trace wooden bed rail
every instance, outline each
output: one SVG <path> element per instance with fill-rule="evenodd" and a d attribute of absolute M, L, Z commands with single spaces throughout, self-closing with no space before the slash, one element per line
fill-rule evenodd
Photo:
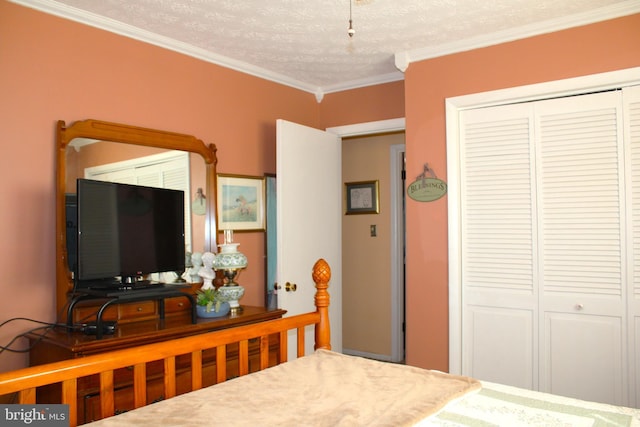
<path fill-rule="evenodd" d="M 302 357 L 305 353 L 305 327 L 315 325 L 315 348 L 331 349 L 328 310 L 329 303 L 328 284 L 331 275 L 329 265 L 321 258 L 314 266 L 312 277 L 316 285 L 315 305 L 317 311 L 308 313 L 171 340 L 26 368 L 0 374 L 0 395 L 18 393 L 18 403 L 36 404 L 36 388 L 61 382 L 61 403 L 69 404 L 70 426 L 77 426 L 77 383 L 79 378 L 98 374 L 100 378 L 100 399 L 102 418 L 114 415 L 114 371 L 123 368 L 133 369 L 134 408 L 147 405 L 146 386 L 146 363 L 162 360 L 164 365 L 164 398 L 170 398 L 176 395 L 176 356 L 191 354 L 192 391 L 202 387 L 202 351 L 215 348 L 216 354 L 216 383 L 227 380 L 226 363 L 226 345 L 238 343 L 239 375 L 249 374 L 249 340 L 259 339 L 259 370 L 269 367 L 269 335 L 279 334 L 280 342 L 278 363 L 287 361 L 287 337 L 290 330 L 297 330 L 297 354 Z"/>

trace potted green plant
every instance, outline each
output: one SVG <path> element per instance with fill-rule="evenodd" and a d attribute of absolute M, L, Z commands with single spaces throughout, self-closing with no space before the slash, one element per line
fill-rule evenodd
<path fill-rule="evenodd" d="M 213 288 L 203 289 L 197 290 L 196 300 L 197 308 L 196 306 L 198 317 L 219 317 L 228 314 L 230 307 L 228 302 L 224 300 L 219 291 Z"/>

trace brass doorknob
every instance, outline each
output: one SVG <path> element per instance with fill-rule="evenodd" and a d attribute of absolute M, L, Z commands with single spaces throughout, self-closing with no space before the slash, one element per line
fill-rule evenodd
<path fill-rule="evenodd" d="M 277 282 L 275 283 L 274 284 L 274 289 L 276 290 L 280 290 L 281 288 L 281 287 Z"/>
<path fill-rule="evenodd" d="M 285 290 L 288 292 L 294 292 L 297 290 L 297 286 L 295 283 L 293 284 L 286 282 L 285 286 Z"/>

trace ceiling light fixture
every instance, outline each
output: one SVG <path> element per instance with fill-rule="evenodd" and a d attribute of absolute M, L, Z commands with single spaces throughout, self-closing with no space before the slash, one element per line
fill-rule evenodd
<path fill-rule="evenodd" d="M 354 36 L 355 32 L 354 28 L 353 30 L 352 19 L 352 0 L 349 0 L 349 10 L 350 8 L 349 15 L 349 25 L 347 33 L 350 38 Z"/>

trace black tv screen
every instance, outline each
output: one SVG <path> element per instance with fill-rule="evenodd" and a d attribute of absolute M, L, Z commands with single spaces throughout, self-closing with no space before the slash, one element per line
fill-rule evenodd
<path fill-rule="evenodd" d="M 77 255 L 75 276 L 77 288 L 88 288 L 135 283 L 145 275 L 152 273 L 185 270 L 184 199 L 183 191 L 83 179 L 77 179 Z"/>

